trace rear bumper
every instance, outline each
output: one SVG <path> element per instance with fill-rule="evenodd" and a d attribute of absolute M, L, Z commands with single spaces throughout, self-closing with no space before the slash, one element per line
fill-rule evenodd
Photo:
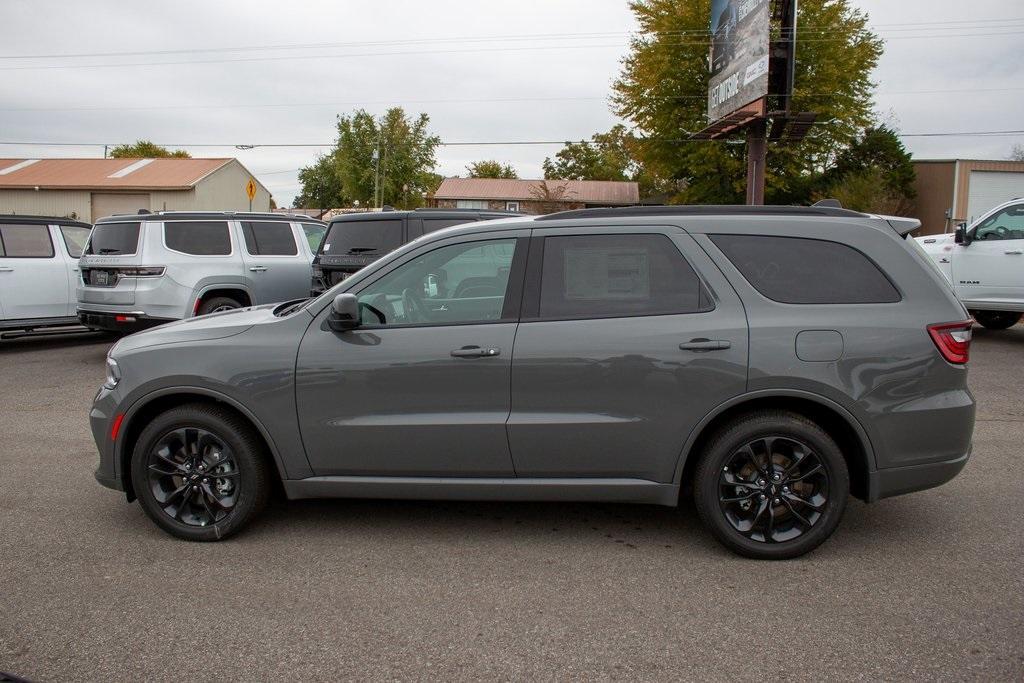
<path fill-rule="evenodd" d="M 87 327 L 117 332 L 134 332 L 146 329 L 173 321 L 173 319 L 152 317 L 140 311 L 129 311 L 118 313 L 78 309 L 78 321 Z"/>
<path fill-rule="evenodd" d="M 878 470 L 870 473 L 870 500 L 872 501 L 936 487 L 948 482 L 958 475 L 965 466 L 971 455 L 970 447 L 966 453 L 954 459 L 910 466 Z"/>

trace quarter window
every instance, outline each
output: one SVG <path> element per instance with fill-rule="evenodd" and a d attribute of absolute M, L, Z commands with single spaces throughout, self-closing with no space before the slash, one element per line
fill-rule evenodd
<path fill-rule="evenodd" d="M 698 276 L 669 238 L 663 235 L 593 235 L 549 237 L 545 240 L 540 296 L 539 318 L 593 318 L 694 313 L 713 309 L 712 304 Z"/>
<path fill-rule="evenodd" d="M 302 228 L 312 253 L 317 253 L 326 231 L 326 226 L 318 224 L 302 224 Z"/>
<path fill-rule="evenodd" d="M 362 290 L 358 295 L 362 323 L 366 325 L 432 325 L 496 321 L 502 319 L 516 245 L 515 238 L 472 242 L 447 246 L 429 252 L 398 268 Z"/>
<path fill-rule="evenodd" d="M 232 250 L 229 230 L 227 222 L 199 221 L 189 222 L 168 222 L 164 224 L 165 244 L 170 249 L 188 254 L 205 256 L 216 255 L 229 255 Z"/>
<path fill-rule="evenodd" d="M 19 224 L 0 225 L 0 256 L 15 258 L 50 258 L 54 256 L 53 244 L 50 238 L 48 225 Z"/>
<path fill-rule="evenodd" d="M 276 221 L 246 222 L 241 223 L 248 253 L 252 255 L 277 256 L 293 256 L 298 254 L 297 245 L 295 241 L 290 223 Z"/>
<path fill-rule="evenodd" d="M 711 235 L 710 238 L 741 273 L 746 280 L 765 297 L 782 303 L 799 304 L 832 304 L 891 303 L 900 301 L 900 294 L 879 267 L 862 253 L 846 245 L 830 241 L 800 238 L 746 235 Z"/>
<path fill-rule="evenodd" d="M 73 258 L 80 258 L 90 233 L 90 229 L 82 226 L 61 225 L 60 228 L 69 255 Z"/>

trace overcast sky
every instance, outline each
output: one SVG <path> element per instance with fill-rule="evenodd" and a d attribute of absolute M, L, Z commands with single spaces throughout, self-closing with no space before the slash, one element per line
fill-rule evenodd
<path fill-rule="evenodd" d="M 1 0 L 0 17 L 0 141 L 129 142 L 139 138 L 184 146 L 195 156 L 237 156 L 271 190 L 280 205 L 287 206 L 299 188 L 295 172 L 334 142 L 334 115 L 360 106 L 377 114 L 393 103 L 431 115 L 431 129 L 445 141 L 561 140 L 586 138 L 615 124 L 606 99 L 635 24 L 625 0 L 432 0 L 380 0 L 368 3 L 297 0 L 286 2 L 179 0 L 174 2 Z M 888 42 L 876 75 L 878 112 L 905 133 L 1024 130 L 1024 6 L 1015 0 L 850 0 L 869 14 L 872 25 Z M 522 177 L 541 177 L 540 162 L 559 147 L 441 147 L 438 172 L 448 175 L 463 174 L 469 161 L 493 157 L 514 164 Z M 920 158 L 1004 158 L 1024 135 L 1000 137 L 904 138 L 909 149 Z M 102 147 L 36 147 L 1 145 L 0 157 L 102 156 Z M 324 148 L 264 148 L 240 151 L 230 147 L 188 147 L 185 143 L 245 144 L 322 143 Z M 133 52 L 167 51 L 163 54 L 20 59 L 8 57 Z M 935 22 L 970 22 L 973 28 Z M 295 50 L 285 46 L 327 44 Z M 86 64 L 106 65 L 92 68 L 67 68 Z"/>

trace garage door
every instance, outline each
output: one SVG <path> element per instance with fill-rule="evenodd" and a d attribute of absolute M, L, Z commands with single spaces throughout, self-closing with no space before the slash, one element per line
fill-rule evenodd
<path fill-rule="evenodd" d="M 136 214 L 140 208 L 150 210 L 150 197 L 149 193 L 141 194 L 113 193 L 93 193 L 91 197 L 92 217 L 93 222 L 102 217 L 118 214 Z"/>
<path fill-rule="evenodd" d="M 1024 197 L 1024 173 L 1016 172 L 972 171 L 970 175 L 967 214 L 968 223 L 972 223 L 983 216 L 987 211 L 1000 204 L 1013 199 Z"/>

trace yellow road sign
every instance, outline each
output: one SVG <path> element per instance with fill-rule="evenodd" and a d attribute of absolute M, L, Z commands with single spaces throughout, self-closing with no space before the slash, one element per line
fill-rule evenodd
<path fill-rule="evenodd" d="M 250 178 L 245 188 L 249 199 L 251 201 L 255 198 L 256 192 L 257 187 L 253 179 Z"/>

